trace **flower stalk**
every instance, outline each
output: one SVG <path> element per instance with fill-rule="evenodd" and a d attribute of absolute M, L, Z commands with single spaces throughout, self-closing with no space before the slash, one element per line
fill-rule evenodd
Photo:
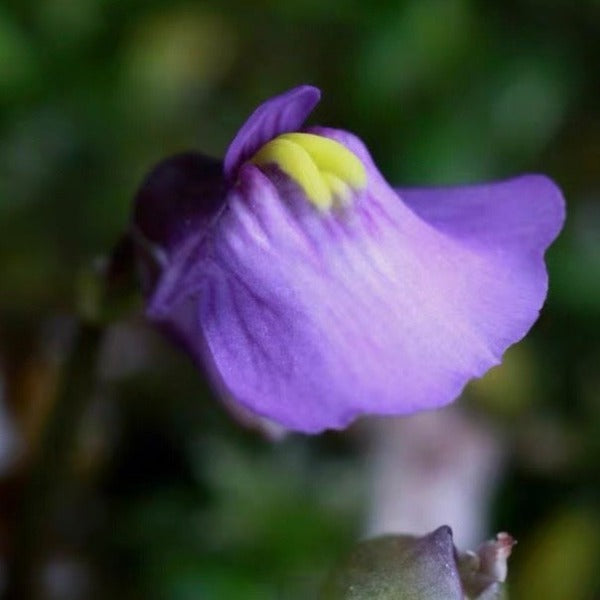
<path fill-rule="evenodd" d="M 94 387 L 96 360 L 102 327 L 95 323 L 80 323 L 67 363 L 64 368 L 62 380 L 53 408 L 49 416 L 40 442 L 32 458 L 24 490 L 14 539 L 13 558 L 10 568 L 7 599 L 40 598 L 40 576 L 51 520 L 60 499 L 60 491 L 70 468 L 80 422 Z"/>

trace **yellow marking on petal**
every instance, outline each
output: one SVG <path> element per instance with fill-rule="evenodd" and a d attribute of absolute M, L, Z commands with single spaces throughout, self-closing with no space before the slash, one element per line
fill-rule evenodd
<path fill-rule="evenodd" d="M 252 158 L 252 162 L 259 165 L 273 163 L 277 164 L 284 172 L 301 186 L 306 194 L 319 209 L 328 209 L 331 204 L 331 193 L 322 178 L 315 163 L 303 147 L 280 136 L 265 144 Z"/>
<path fill-rule="evenodd" d="M 337 176 L 327 171 L 322 171 L 321 175 L 329 190 L 333 197 L 340 203 L 345 204 L 350 199 L 351 193 L 351 188 L 347 183 Z"/>
<path fill-rule="evenodd" d="M 281 135 L 267 143 L 254 155 L 250 162 L 258 165 L 275 164 L 285 173 L 299 184 L 308 198 L 318 209 L 325 210 L 331 208 L 335 198 L 344 203 L 350 199 L 352 189 L 363 189 L 366 185 L 367 179 L 365 167 L 358 157 L 342 144 L 327 137 L 303 133 L 289 133 Z"/>
<path fill-rule="evenodd" d="M 304 148 L 309 154 L 321 171 L 328 171 L 335 175 L 355 188 L 363 188 L 366 184 L 366 172 L 363 164 L 358 157 L 342 144 L 330 138 L 314 134 L 300 133 L 289 133 L 279 136 L 296 143 Z"/>

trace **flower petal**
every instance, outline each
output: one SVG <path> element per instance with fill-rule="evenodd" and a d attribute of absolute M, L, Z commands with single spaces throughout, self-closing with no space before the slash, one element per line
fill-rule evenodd
<path fill-rule="evenodd" d="M 240 129 L 228 148 L 224 161 L 224 172 L 227 178 L 232 178 L 241 164 L 252 156 L 260 147 L 273 138 L 281 134 L 298 130 L 320 100 L 320 89 L 305 84 L 292 89 L 261 104 L 251 115 Z"/>
<path fill-rule="evenodd" d="M 565 214 L 564 200 L 560 191 L 553 181 L 542 175 L 526 175 L 504 181 L 486 184 L 440 188 L 402 188 L 396 189 L 402 200 L 423 219 L 440 231 L 469 244 L 492 251 L 516 245 L 515 250 L 542 252 L 555 239 L 563 225 Z"/>
<path fill-rule="evenodd" d="M 547 278 L 542 255 L 563 222 L 559 193 L 546 180 L 524 179 L 479 189 L 483 193 L 448 191 L 465 210 L 445 220 L 430 207 L 444 205 L 442 189 L 434 202 L 408 192 L 409 206 L 403 203 L 378 172 L 362 143 L 351 134 L 327 129 L 311 130 L 342 142 L 364 162 L 369 184 L 347 207 L 325 213 L 314 210 L 295 183 L 246 163 L 238 172 L 238 183 L 228 195 L 227 208 L 199 246 L 180 253 L 150 302 L 148 316 L 176 328 L 183 312 L 193 317 L 181 329 L 199 362 L 212 365 L 213 372 L 236 400 L 250 410 L 293 429 L 308 432 L 344 427 L 360 414 L 406 414 L 447 404 L 459 394 L 466 382 L 498 363 L 505 348 L 522 338 L 537 317 L 546 293 Z M 512 198 L 513 192 L 521 198 L 516 204 L 536 206 L 535 210 L 521 209 L 520 220 L 511 212 L 497 211 L 486 228 L 484 217 L 500 197 Z M 508 219 L 505 227 L 492 220 Z"/>

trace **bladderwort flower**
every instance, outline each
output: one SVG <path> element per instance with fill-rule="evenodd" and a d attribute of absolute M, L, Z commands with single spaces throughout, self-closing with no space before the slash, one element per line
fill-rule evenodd
<path fill-rule="evenodd" d="M 350 132 L 322 127 L 304 127 L 304 122 L 321 97 L 318 89 L 302 85 L 265 102 L 255 110 L 233 139 L 222 162 L 191 152 L 161 161 L 150 173 L 136 196 L 132 229 L 143 268 L 147 294 L 146 315 L 185 347 L 229 402 L 291 430 L 312 433 L 345 427 L 361 414 L 404 415 L 449 404 L 458 396 L 466 383 L 500 362 L 503 352 L 525 335 L 537 318 L 548 289 L 544 253 L 560 231 L 564 218 L 564 200 L 554 182 L 541 175 L 526 175 L 504 181 L 463 187 L 398 189 L 390 186 L 380 174 L 364 144 Z"/>

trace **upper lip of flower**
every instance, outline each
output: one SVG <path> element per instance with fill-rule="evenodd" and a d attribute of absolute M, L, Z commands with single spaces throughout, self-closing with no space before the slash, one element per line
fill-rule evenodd
<path fill-rule="evenodd" d="M 263 103 L 253 112 L 240 129 L 227 149 L 223 164 L 223 171 L 226 178 L 233 179 L 239 166 L 249 159 L 263 145 L 278 135 L 299 130 L 308 116 L 319 102 L 321 95 L 319 88 L 308 85 L 303 85 L 292 89 Z"/>
<path fill-rule="evenodd" d="M 450 188 L 393 190 L 380 175 L 360 140 L 343 131 L 312 127 L 306 139 L 295 134 L 320 97 L 312 86 L 301 86 L 263 103 L 238 132 L 225 155 L 222 174 L 209 181 L 198 172 L 204 159 L 170 163 L 169 180 L 161 166 L 140 191 L 136 221 L 150 224 L 157 204 L 166 218 L 155 231 L 164 232 L 169 260 L 149 297 L 147 313 L 183 342 L 199 363 L 208 367 L 214 380 L 243 407 L 293 429 L 309 432 L 342 427 L 362 413 L 402 414 L 440 406 L 452 401 L 471 377 L 480 375 L 497 362 L 505 349 L 524 335 L 536 319 L 548 287 L 542 254 L 561 229 L 565 210 L 560 192 L 547 177 L 527 176 L 495 184 Z M 298 164 L 271 144 L 278 139 L 302 145 L 320 139 L 333 152 L 323 159 L 344 184 L 359 190 L 356 201 L 342 211 L 327 211 L 334 194 L 315 193 Z M 164 198 L 175 200 L 165 212 L 160 201 Z M 320 158 L 310 157 L 318 172 Z M 212 210 L 201 210 L 206 201 Z"/>

